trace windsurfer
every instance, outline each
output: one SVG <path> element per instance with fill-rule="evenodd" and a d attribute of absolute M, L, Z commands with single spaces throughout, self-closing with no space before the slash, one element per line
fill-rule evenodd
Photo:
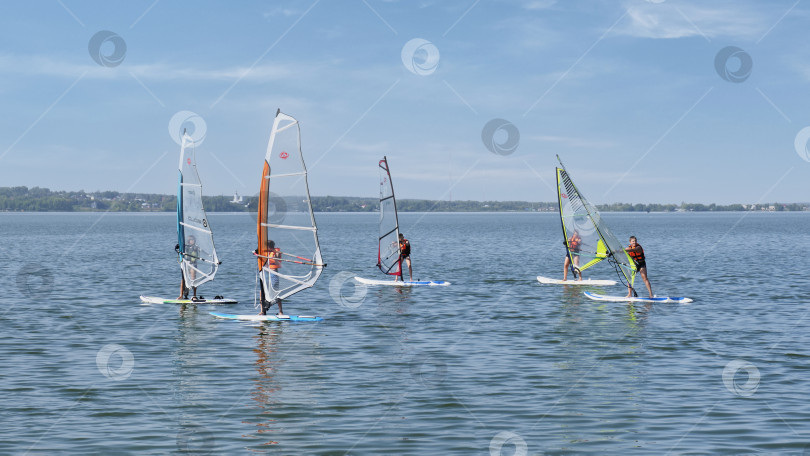
<path fill-rule="evenodd" d="M 576 229 L 573 234 L 568 238 L 567 243 L 565 241 L 564 243 L 570 252 L 570 255 L 566 255 L 564 262 L 564 268 L 563 281 L 566 281 L 568 275 L 569 267 L 573 257 L 573 266 L 576 271 L 575 275 L 579 276 L 578 280 L 582 280 L 582 273 L 578 270 L 579 262 L 579 253 L 581 249 L 582 241 L 581 237 Z"/>
<path fill-rule="evenodd" d="M 267 240 L 266 244 L 267 258 L 259 257 L 260 268 L 267 268 L 269 271 L 270 285 L 272 290 L 279 291 L 279 277 L 277 273 L 281 266 L 281 261 L 276 259 L 281 257 L 282 254 L 280 248 L 276 248 L 274 240 Z M 268 301 L 265 296 L 265 292 L 263 276 L 260 273 L 261 307 L 260 315 L 266 315 L 267 310 L 277 302 L 279 309 L 278 315 L 283 317 L 282 300 L 277 298 L 273 301 Z M 258 254 L 258 250 L 254 253 Z"/>
<path fill-rule="evenodd" d="M 632 235 L 629 239 L 630 246 L 624 249 L 634 261 L 637 270 L 640 274 L 647 288 L 650 297 L 654 297 L 651 289 L 651 285 L 647 277 L 647 272 L 645 256 L 642 246 L 637 243 L 637 238 Z M 633 290 L 628 284 L 628 292 L 627 297 L 631 297 Z"/>
<path fill-rule="evenodd" d="M 409 273 L 409 280 L 413 281 L 412 273 L 412 269 L 410 255 L 410 242 L 406 239 L 402 233 L 399 233 L 400 258 L 400 262 L 404 261 L 407 265 Z M 395 279 L 398 280 L 399 276 Z"/>
<path fill-rule="evenodd" d="M 189 265 L 187 270 L 190 278 L 193 281 L 196 277 L 196 270 L 197 262 L 200 257 L 200 249 L 196 244 L 196 239 L 193 235 L 189 235 L 185 244 L 184 252 L 182 254 L 181 263 L 184 259 Z M 181 266 L 181 295 L 176 299 L 188 299 L 189 289 L 186 285 L 185 274 Z M 196 293 L 197 287 L 191 287 L 193 294 L 192 300 L 196 298 Z M 179 245 L 174 249 L 179 252 Z"/>

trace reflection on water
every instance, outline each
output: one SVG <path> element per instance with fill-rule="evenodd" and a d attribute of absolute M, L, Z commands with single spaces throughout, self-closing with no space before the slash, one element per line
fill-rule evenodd
<path fill-rule="evenodd" d="M 272 445 L 280 443 L 272 438 L 273 433 L 280 432 L 279 425 L 273 414 L 279 401 L 278 396 L 281 389 L 280 383 L 277 379 L 277 370 L 283 367 L 284 357 L 278 355 L 279 340 L 284 328 L 283 324 L 270 323 L 257 325 L 258 332 L 253 338 L 256 344 L 253 351 L 256 356 L 254 366 L 256 374 L 253 380 L 255 384 L 250 396 L 254 403 L 253 406 L 259 410 L 256 421 L 245 421 L 256 427 L 255 433 L 247 437 L 259 440 L 258 445 Z"/>
<path fill-rule="evenodd" d="M 201 371 L 207 366 L 208 358 L 206 351 L 206 325 L 201 324 L 197 304 L 180 304 L 179 311 L 178 330 L 176 335 L 172 360 L 173 368 L 173 378 L 177 380 L 172 383 L 174 404 L 177 410 L 175 419 L 178 430 L 176 438 L 176 444 L 179 451 L 190 454 L 209 454 L 216 449 L 216 441 L 213 431 L 203 424 L 211 420 L 211 411 L 207 406 L 204 381 Z"/>

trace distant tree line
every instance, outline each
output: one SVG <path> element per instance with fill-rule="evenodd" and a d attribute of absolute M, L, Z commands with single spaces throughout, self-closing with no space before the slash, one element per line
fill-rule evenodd
<path fill-rule="evenodd" d="M 29 211 L 33 212 L 54 211 L 76 212 L 85 211 L 141 212 L 172 212 L 176 210 L 177 199 L 175 195 L 132 193 L 123 193 L 112 191 L 52 191 L 46 188 L 21 186 L 17 187 L 0 187 L 0 211 Z M 494 201 L 457 201 L 402 199 L 397 201 L 397 207 L 400 212 L 558 212 L 558 202 Z M 808 211 L 808 203 L 769 203 L 745 205 L 741 204 L 721 205 L 683 202 L 679 205 L 671 204 L 640 204 L 618 203 L 597 205 L 598 210 L 606 212 L 650 212 L 757 211 Z M 378 197 L 311 197 L 314 210 L 318 212 L 373 212 L 379 210 Z M 203 196 L 203 204 L 208 212 L 256 212 L 258 204 L 258 197 L 244 197 L 242 202 L 234 203 L 231 196 Z M 305 197 L 286 198 L 288 210 L 300 210 Z"/>

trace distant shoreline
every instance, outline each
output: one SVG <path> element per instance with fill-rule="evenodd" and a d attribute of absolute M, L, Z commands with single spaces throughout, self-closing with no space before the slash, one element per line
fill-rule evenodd
<path fill-rule="evenodd" d="M 53 191 L 44 188 L 10 187 L 0 187 L 0 212 L 176 212 L 176 195 L 133 193 L 122 193 L 111 191 L 86 192 L 82 191 Z M 737 204 L 721 205 L 684 202 L 680 204 L 644 204 L 616 203 L 595 205 L 600 212 L 655 213 L 696 212 L 801 212 L 810 210 L 810 203 L 789 203 L 775 202 L 756 204 Z M 398 212 L 540 212 L 557 213 L 559 209 L 557 202 L 502 201 L 461 201 L 397 199 Z M 378 197 L 352 197 L 312 196 L 311 200 L 314 212 L 378 212 L 379 206 Z M 203 196 L 203 203 L 207 212 L 255 212 L 259 200 L 256 196 L 245 197 L 235 196 Z M 279 202 L 292 208 L 301 203 L 303 197 L 291 197 Z"/>

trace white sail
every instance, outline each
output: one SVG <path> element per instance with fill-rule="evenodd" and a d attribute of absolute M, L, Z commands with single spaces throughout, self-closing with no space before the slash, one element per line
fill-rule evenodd
<path fill-rule="evenodd" d="M 202 187 L 196 167 L 194 143 L 190 136 L 184 133 L 180 150 L 177 216 L 178 250 L 180 264 L 185 280 L 186 287 L 197 287 L 202 284 L 213 279 L 217 271 L 219 263 L 215 250 L 212 232 L 202 202 Z"/>
<path fill-rule="evenodd" d="M 380 175 L 380 211 L 378 257 L 377 267 L 384 273 L 389 275 L 400 276 L 402 272 L 400 252 L 398 216 L 392 181 L 386 156 L 379 161 Z"/>
<path fill-rule="evenodd" d="M 264 162 L 260 191 L 257 229 L 258 239 L 257 253 L 259 270 L 264 293 L 267 300 L 282 299 L 310 287 L 316 282 L 324 267 L 317 235 L 317 227 L 312 209 L 308 187 L 307 172 L 300 147 L 300 128 L 297 120 L 278 111 L 274 121 Z M 271 250 L 270 241 L 274 244 Z"/>

